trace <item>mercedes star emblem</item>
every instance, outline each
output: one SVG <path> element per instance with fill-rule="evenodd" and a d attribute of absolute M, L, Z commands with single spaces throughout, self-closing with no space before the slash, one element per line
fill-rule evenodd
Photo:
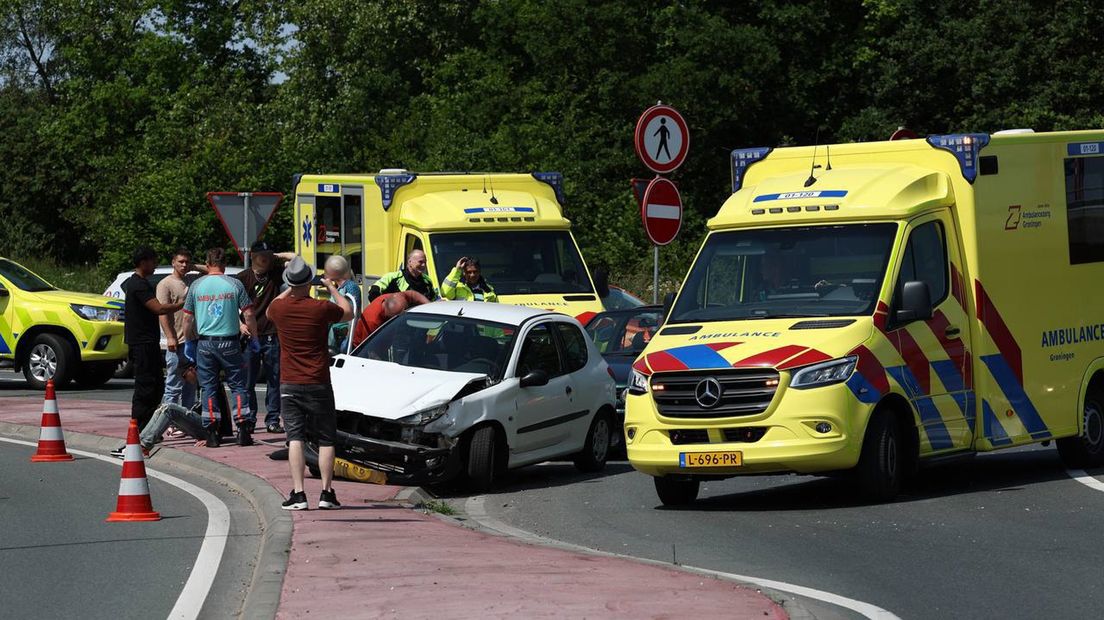
<path fill-rule="evenodd" d="M 723 393 L 722 388 L 718 380 L 713 377 L 709 377 L 698 382 L 695 388 L 695 397 L 698 404 L 702 407 L 708 409 L 715 407 L 719 404 Z"/>

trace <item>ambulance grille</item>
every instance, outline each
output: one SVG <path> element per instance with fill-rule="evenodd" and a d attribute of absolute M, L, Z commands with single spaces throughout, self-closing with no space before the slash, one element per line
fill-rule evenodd
<path fill-rule="evenodd" d="M 661 416 L 672 418 L 715 418 L 748 416 L 762 413 L 768 408 L 776 392 L 779 375 L 774 369 L 734 369 L 682 372 L 656 373 L 651 380 L 652 393 Z M 712 407 L 703 407 L 696 398 L 695 391 L 699 383 L 711 377 L 716 379 L 721 389 L 719 401 Z"/>

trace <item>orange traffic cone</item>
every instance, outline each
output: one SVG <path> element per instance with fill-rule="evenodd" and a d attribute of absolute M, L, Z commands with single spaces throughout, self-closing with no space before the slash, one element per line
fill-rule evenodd
<path fill-rule="evenodd" d="M 130 419 L 117 503 L 117 509 L 108 516 L 106 522 L 155 521 L 160 520 L 160 514 L 153 510 L 144 464 L 144 457 L 139 441 L 139 432 L 136 420 Z"/>
<path fill-rule="evenodd" d="M 45 392 L 44 409 L 42 417 L 40 435 L 36 453 L 31 458 L 31 462 L 48 462 L 71 461 L 75 458 L 68 453 L 65 444 L 57 404 L 53 379 L 48 379 Z"/>

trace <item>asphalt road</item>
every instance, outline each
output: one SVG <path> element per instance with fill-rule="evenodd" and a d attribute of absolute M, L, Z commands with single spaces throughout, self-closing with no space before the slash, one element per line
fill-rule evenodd
<path fill-rule="evenodd" d="M 1053 448 L 1036 447 L 983 455 L 970 462 L 927 471 L 896 503 L 864 506 L 845 479 L 787 476 L 739 478 L 704 485 L 699 503 L 686 509 L 661 508 L 649 477 L 631 470 L 626 463 L 611 463 L 602 476 L 584 476 L 567 463 L 546 464 L 514 472 L 506 486 L 483 501 L 488 515 L 517 528 L 549 538 L 606 551 L 699 567 L 802 585 L 877 605 L 903 618 L 973 618 L 1100 617 L 1104 611 L 1104 536 L 1100 536 L 1104 494 L 1069 478 Z M 462 509 L 462 497 L 452 501 Z"/>
<path fill-rule="evenodd" d="M 0 441 L 0 471 L 4 472 L 0 490 L 0 591 L 5 592 L 1 617 L 157 618 L 169 615 L 196 559 L 206 527 L 206 509 L 196 498 L 162 481 L 150 479 L 151 494 L 163 520 L 151 523 L 105 523 L 105 518 L 115 507 L 120 475 L 120 467 L 82 456 L 70 463 L 30 463 L 34 448 Z"/>

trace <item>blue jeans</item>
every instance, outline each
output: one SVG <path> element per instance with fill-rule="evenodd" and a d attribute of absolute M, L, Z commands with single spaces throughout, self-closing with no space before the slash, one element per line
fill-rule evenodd
<path fill-rule="evenodd" d="M 221 370 L 224 374 L 226 383 L 231 393 L 230 405 L 236 425 L 240 428 L 243 423 L 254 425 L 256 420 L 255 411 L 251 408 L 245 384 L 245 365 L 244 358 L 238 339 L 226 340 L 208 340 L 200 338 L 197 348 L 197 366 L 199 382 L 202 390 L 205 418 L 209 420 L 217 420 L 219 416 L 217 391 L 219 387 L 219 374 Z"/>
<path fill-rule="evenodd" d="M 162 403 L 171 403 L 178 404 L 185 408 L 190 410 L 196 402 L 196 386 L 185 382 L 179 373 L 179 360 L 177 352 L 164 350 L 166 371 L 165 388 Z"/>
<path fill-rule="evenodd" d="M 273 334 L 259 337 L 261 348 L 259 353 L 252 353 L 247 348 L 244 354 L 248 373 L 246 386 L 249 396 L 249 404 L 252 411 L 258 411 L 256 391 L 256 387 L 262 362 L 265 368 L 267 389 L 265 400 L 266 405 L 265 426 L 280 423 L 281 417 L 280 388 L 280 344 L 277 336 Z"/>

